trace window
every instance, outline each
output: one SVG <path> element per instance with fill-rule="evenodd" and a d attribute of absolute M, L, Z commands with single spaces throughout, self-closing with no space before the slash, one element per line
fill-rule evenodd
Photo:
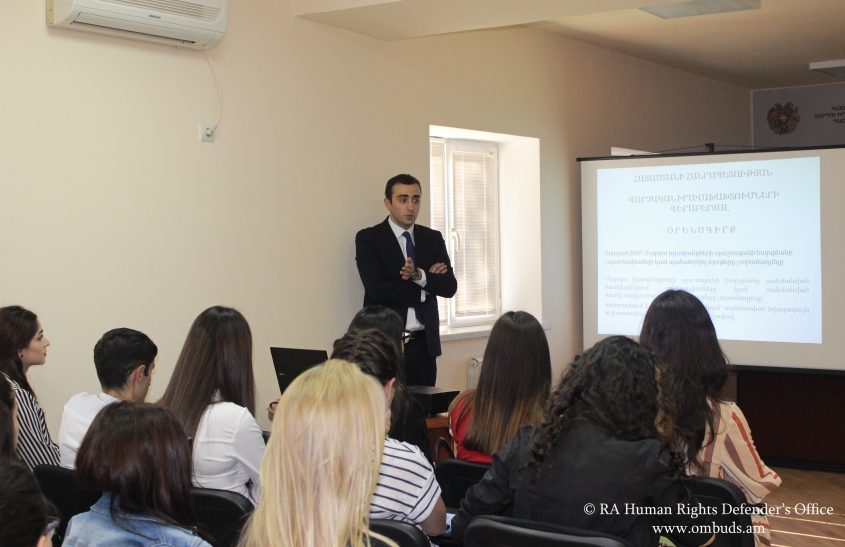
<path fill-rule="evenodd" d="M 431 226 L 443 234 L 458 284 L 458 291 L 452 299 L 438 299 L 441 325 L 453 327 L 470 326 L 493 323 L 501 313 L 499 250 L 498 177 L 498 149 L 496 143 L 430 138 Z"/>
<path fill-rule="evenodd" d="M 504 310 L 523 310 L 532 314 L 542 322 L 543 305 L 540 142 L 539 138 L 435 125 L 430 125 L 430 182 L 431 224 L 444 235 L 458 282 L 458 296 L 448 300 L 439 299 L 441 326 L 441 340 L 446 341 L 489 335 L 491 325 Z M 455 216 L 462 203 L 464 213 L 476 214 L 482 209 L 493 215 L 492 237 L 482 238 L 485 245 L 470 245 L 466 239 L 473 234 L 462 233 Z M 455 199 L 455 172 L 465 176 L 457 181 L 457 188 L 467 191 L 478 186 L 467 183 L 473 173 L 475 178 L 485 180 L 486 193 L 480 193 L 486 199 L 470 204 L 468 193 L 460 200 Z M 486 264 L 482 268 L 469 267 L 469 262 L 482 255 L 479 249 L 485 249 Z M 494 295 L 493 305 L 488 301 L 477 307 L 475 300 L 480 296 Z M 484 272 L 484 282 L 478 281 L 479 272 Z M 492 195 L 493 206 L 488 205 Z M 489 261 L 491 251 L 495 257 Z"/>

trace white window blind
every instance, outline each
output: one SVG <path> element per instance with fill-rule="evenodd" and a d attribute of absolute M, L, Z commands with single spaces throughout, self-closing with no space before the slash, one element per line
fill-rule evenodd
<path fill-rule="evenodd" d="M 453 326 L 463 326 L 493 322 L 500 314 L 498 244 L 498 215 L 497 192 L 498 174 L 497 149 L 495 144 L 431 139 L 431 209 L 432 227 L 444 234 L 453 268 L 458 282 L 458 293 L 449 301 L 438 299 L 441 321 Z"/>
<path fill-rule="evenodd" d="M 430 161 L 431 227 L 436 230 L 440 231 L 446 241 L 447 249 L 449 248 L 449 235 L 446 229 L 446 175 L 445 152 L 445 142 L 440 139 L 432 139 L 430 143 Z M 448 324 L 449 319 L 447 301 L 446 299 L 437 297 L 440 325 Z"/>

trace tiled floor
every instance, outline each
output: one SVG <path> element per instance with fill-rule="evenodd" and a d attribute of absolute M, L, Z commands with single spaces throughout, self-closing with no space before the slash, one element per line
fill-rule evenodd
<path fill-rule="evenodd" d="M 772 545 L 782 547 L 845 547 L 845 474 L 830 473 L 777 468 L 775 470 L 783 480 L 782 486 L 765 498 L 770 507 L 779 507 L 779 515 L 769 517 L 772 534 Z M 818 509 L 808 508 L 813 503 L 822 508 L 833 507 L 832 515 L 818 514 Z M 785 514 L 788 507 L 790 514 Z"/>

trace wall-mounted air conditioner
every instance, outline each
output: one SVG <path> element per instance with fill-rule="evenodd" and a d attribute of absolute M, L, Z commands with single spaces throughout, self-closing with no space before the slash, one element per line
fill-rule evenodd
<path fill-rule="evenodd" d="M 47 26 L 57 27 L 173 46 L 181 48 L 205 50 L 215 47 L 223 38 L 227 20 L 227 0 L 92 0 L 47 0 Z"/>

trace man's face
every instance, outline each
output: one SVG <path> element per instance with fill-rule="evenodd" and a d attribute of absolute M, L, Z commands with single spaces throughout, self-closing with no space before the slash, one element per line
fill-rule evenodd
<path fill-rule="evenodd" d="M 391 218 L 394 223 L 406 230 L 412 226 L 416 219 L 419 212 L 421 201 L 421 189 L 418 185 L 395 184 L 392 189 L 392 200 L 384 199 L 385 206 L 389 212 Z"/>

